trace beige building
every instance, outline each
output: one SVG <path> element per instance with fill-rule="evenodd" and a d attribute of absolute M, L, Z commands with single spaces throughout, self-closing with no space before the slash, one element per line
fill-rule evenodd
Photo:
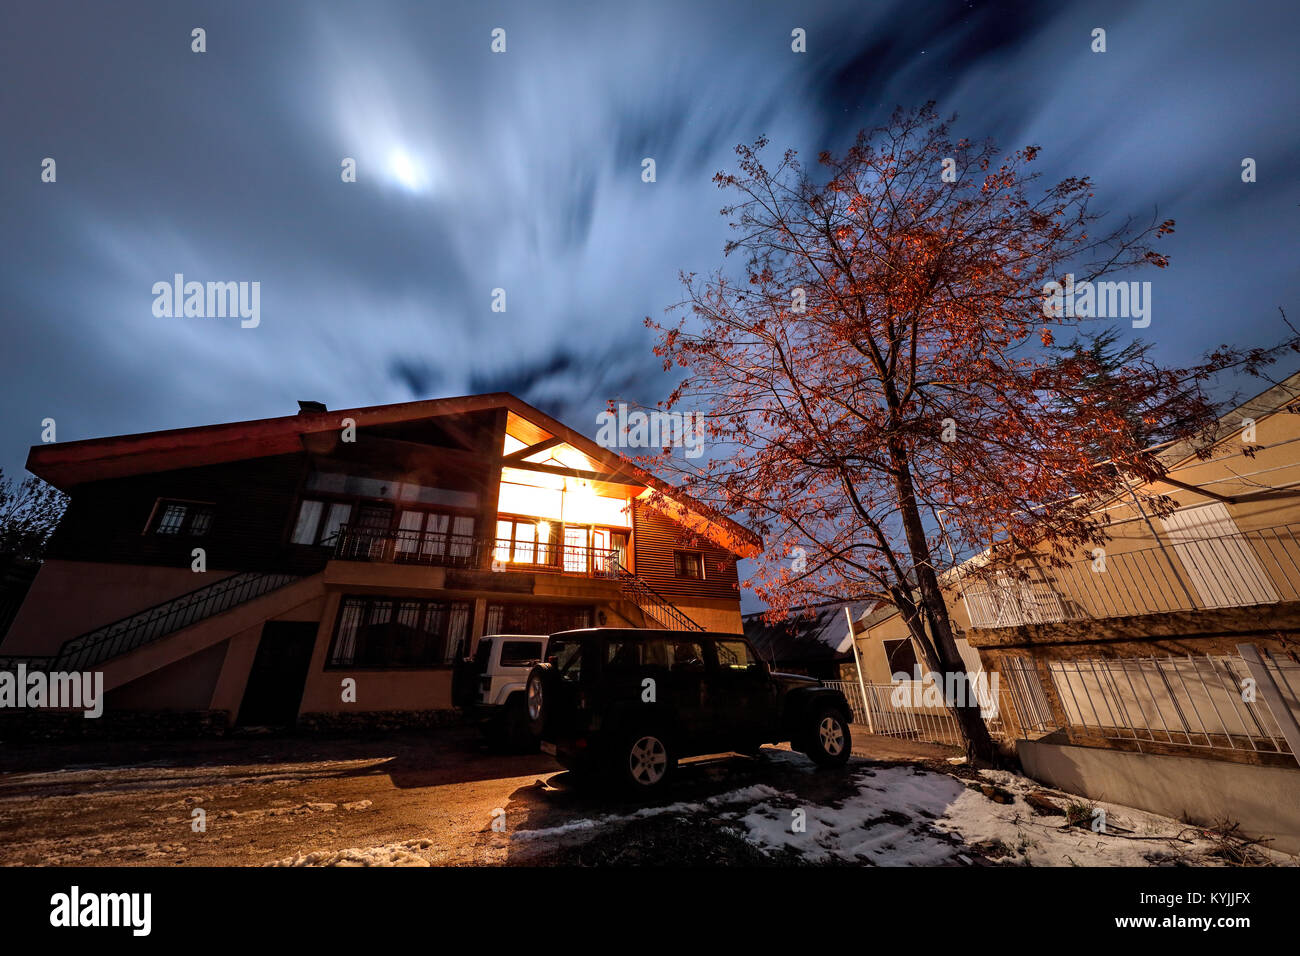
<path fill-rule="evenodd" d="M 950 611 L 968 669 L 999 677 L 997 731 L 1014 740 L 1027 771 L 1064 789 L 1211 824 L 1234 819 L 1247 830 L 1275 837 L 1279 848 L 1300 853 L 1300 745 L 1300 451 L 1300 374 L 1293 375 L 1221 418 L 1211 455 L 1199 459 L 1186 444 L 1161 450 L 1168 478 L 1133 491 L 1166 495 L 1177 504 L 1171 515 L 1154 516 L 1130 490 L 1105 504 L 1111 539 L 1104 547 L 1059 568 L 1029 553 L 1019 563 L 1024 575 L 981 573 L 979 557 L 945 575 Z M 919 656 L 898 613 L 888 609 L 858 621 L 856 644 L 866 683 L 885 683 Z"/>

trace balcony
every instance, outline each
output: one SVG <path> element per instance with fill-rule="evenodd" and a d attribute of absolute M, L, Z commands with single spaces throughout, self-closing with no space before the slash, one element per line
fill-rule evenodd
<path fill-rule="evenodd" d="M 1211 537 L 1176 537 L 1168 543 L 1105 556 L 1104 565 L 1089 558 L 1059 567 L 1025 567 L 1026 578 L 996 571 L 982 577 L 966 576 L 960 587 L 972 627 L 993 628 L 1081 621 L 1204 610 L 1260 606 L 1300 601 L 1300 524 Z"/>
<path fill-rule="evenodd" d="M 507 539 L 488 539 L 445 533 L 361 528 L 345 525 L 340 528 L 334 543 L 333 556 L 335 560 L 420 565 L 455 568 L 484 568 L 489 561 L 492 570 L 558 574 L 594 578 L 617 578 L 620 565 L 618 550 L 551 543 L 520 542 Z"/>

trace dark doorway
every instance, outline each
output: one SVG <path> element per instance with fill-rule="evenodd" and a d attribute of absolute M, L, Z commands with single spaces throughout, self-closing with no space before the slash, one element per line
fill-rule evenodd
<path fill-rule="evenodd" d="M 319 625 L 314 622 L 266 622 L 246 686 L 237 721 L 240 726 L 280 726 L 293 724 L 297 718 Z"/>

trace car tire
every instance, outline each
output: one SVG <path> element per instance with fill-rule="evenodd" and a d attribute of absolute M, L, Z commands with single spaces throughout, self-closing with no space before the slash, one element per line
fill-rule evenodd
<path fill-rule="evenodd" d="M 543 735 L 548 717 L 549 664 L 537 664 L 530 672 L 525 686 L 524 697 L 524 715 L 530 736 L 540 739 Z"/>
<path fill-rule="evenodd" d="M 850 755 L 852 743 L 849 724 L 839 709 L 828 706 L 814 708 L 805 730 L 799 739 L 800 748 L 820 767 L 840 767 L 846 764 Z"/>
<path fill-rule="evenodd" d="M 677 761 L 673 747 L 665 734 L 652 728 L 625 734 L 619 738 L 621 742 L 612 752 L 610 764 L 611 776 L 624 791 L 634 794 L 658 793 L 675 772 Z"/>

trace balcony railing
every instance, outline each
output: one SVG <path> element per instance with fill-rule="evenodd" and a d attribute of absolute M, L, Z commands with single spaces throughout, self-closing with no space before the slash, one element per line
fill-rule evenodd
<path fill-rule="evenodd" d="M 493 570 L 555 573 L 578 576 L 616 578 L 619 565 L 619 551 L 606 548 L 501 539 L 485 539 L 464 535 L 342 526 L 335 539 L 333 557 L 340 560 L 469 568 L 482 568 L 484 552 L 490 552 L 489 562 Z"/>
<path fill-rule="evenodd" d="M 987 628 L 1087 620 L 1199 610 L 1257 606 L 1300 600 L 1300 524 L 1213 537 L 1195 538 L 1178 537 L 1166 544 L 1074 562 L 1062 567 L 1031 567 L 1023 579 L 1004 571 L 966 578 L 960 588 L 973 627 Z"/>
<path fill-rule="evenodd" d="M 495 539 L 491 564 L 494 570 L 520 570 L 533 572 L 556 573 L 590 577 L 617 578 L 620 553 L 617 549 L 550 543 L 512 541 L 508 539 Z"/>
<path fill-rule="evenodd" d="M 340 527 L 334 541 L 334 558 L 342 560 L 393 563 L 405 563 L 447 567 L 478 567 L 484 543 L 481 539 L 468 535 L 368 528 L 344 525 Z"/>

